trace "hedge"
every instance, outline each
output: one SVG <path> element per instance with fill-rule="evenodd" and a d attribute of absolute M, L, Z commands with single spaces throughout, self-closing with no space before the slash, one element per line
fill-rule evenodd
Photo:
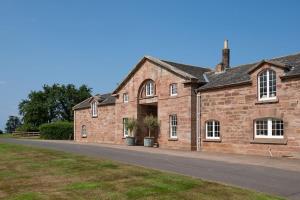
<path fill-rule="evenodd" d="M 58 122 L 49 123 L 45 124 L 42 124 L 39 129 L 40 129 L 41 138 L 46 139 L 64 140 L 73 139 L 73 124 L 72 122 L 68 122 L 60 121 Z"/>

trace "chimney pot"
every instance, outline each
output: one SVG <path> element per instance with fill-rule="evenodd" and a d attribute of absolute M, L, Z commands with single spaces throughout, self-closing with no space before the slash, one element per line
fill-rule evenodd
<path fill-rule="evenodd" d="M 228 40 L 225 40 L 224 43 L 224 49 L 228 49 Z"/>

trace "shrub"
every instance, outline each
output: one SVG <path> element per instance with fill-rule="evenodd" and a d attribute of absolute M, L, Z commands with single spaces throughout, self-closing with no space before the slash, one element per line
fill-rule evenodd
<path fill-rule="evenodd" d="M 27 132 L 38 132 L 39 130 L 39 128 L 30 124 L 23 124 L 23 125 L 17 128 L 16 131 Z"/>
<path fill-rule="evenodd" d="M 153 130 L 158 127 L 160 126 L 158 119 L 159 118 L 152 116 L 154 115 L 149 115 L 144 118 L 144 123 L 148 129 L 149 137 L 151 137 L 151 130 Z"/>
<path fill-rule="evenodd" d="M 58 121 L 58 122 L 49 123 L 45 124 L 42 124 L 39 129 L 40 129 L 41 138 L 46 139 L 65 140 L 74 138 L 73 137 L 73 123 L 71 122 Z"/>
<path fill-rule="evenodd" d="M 127 127 L 129 131 L 129 136 L 131 137 L 135 137 L 135 133 L 138 127 L 138 123 L 137 119 L 133 118 L 129 118 L 127 122 L 126 123 Z"/>
<path fill-rule="evenodd" d="M 0 130 L 0 134 L 3 134 L 3 132 L 4 131 Z"/>

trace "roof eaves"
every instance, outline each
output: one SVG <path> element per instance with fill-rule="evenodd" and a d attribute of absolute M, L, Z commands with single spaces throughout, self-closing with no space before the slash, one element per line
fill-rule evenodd
<path fill-rule="evenodd" d="M 209 87 L 205 88 L 205 87 L 196 89 L 196 92 L 199 92 L 211 90 L 221 89 L 223 88 L 236 86 L 243 85 L 251 84 L 252 83 L 251 80 L 247 80 L 249 81 L 244 81 L 230 84 L 226 84 L 217 86 Z"/>

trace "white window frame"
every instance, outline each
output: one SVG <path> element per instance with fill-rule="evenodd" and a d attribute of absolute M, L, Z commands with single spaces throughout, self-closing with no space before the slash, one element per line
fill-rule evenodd
<path fill-rule="evenodd" d="M 146 95 L 147 97 L 154 96 L 154 83 L 151 81 L 149 81 L 147 82 L 145 88 L 146 86 L 146 91 L 145 89 Z"/>
<path fill-rule="evenodd" d="M 129 136 L 129 131 L 127 126 L 128 118 L 123 118 L 123 134 L 124 138 L 125 138 Z"/>
<path fill-rule="evenodd" d="M 178 92 L 178 88 L 176 83 L 172 83 L 171 85 L 170 83 L 170 96 L 177 96 Z"/>
<path fill-rule="evenodd" d="M 259 101 L 272 100 L 276 100 L 277 98 L 277 85 L 275 85 L 275 89 L 276 95 L 272 97 L 270 95 L 270 71 L 274 72 L 275 74 L 275 84 L 277 84 L 276 76 L 276 72 L 275 71 L 271 69 L 266 69 L 268 70 L 265 70 L 258 75 L 258 83 L 257 87 L 258 91 L 258 99 Z M 260 88 L 261 90 L 260 83 L 260 77 L 261 77 L 263 73 L 265 73 L 266 71 L 267 76 L 267 80 L 266 84 L 267 90 L 267 95 L 265 97 L 261 97 L 261 95 Z"/>
<path fill-rule="evenodd" d="M 273 129 L 272 122 L 273 120 L 282 121 L 281 119 L 270 118 L 266 118 L 264 119 L 259 119 L 255 120 L 254 125 L 254 130 L 255 138 L 266 138 L 283 139 L 284 137 L 284 123 L 283 126 L 283 130 L 282 128 L 283 134 L 282 136 L 273 136 L 272 133 Z M 260 121 L 267 121 L 267 130 L 268 134 L 266 135 L 257 135 L 257 122 Z"/>
<path fill-rule="evenodd" d="M 215 120 L 209 120 L 211 121 L 207 121 L 206 124 L 206 139 L 218 140 L 220 139 L 220 122 Z M 208 136 L 208 123 L 209 123 L 212 122 L 212 128 L 213 130 L 212 129 L 213 136 Z M 217 138 L 216 135 L 216 129 L 215 131 L 216 126 L 216 122 L 218 122 L 219 124 L 219 135 Z"/>
<path fill-rule="evenodd" d="M 178 119 L 176 114 L 172 114 L 174 115 L 170 115 L 169 118 L 170 133 L 168 134 L 170 134 L 170 138 L 175 139 L 179 138 L 178 137 L 177 133 L 178 127 Z"/>
<path fill-rule="evenodd" d="M 128 93 L 124 93 L 123 96 L 123 101 L 124 103 L 128 103 L 129 101 L 129 97 Z"/>
<path fill-rule="evenodd" d="M 91 107 L 92 117 L 97 117 L 98 116 L 97 103 L 96 101 L 95 101 L 91 103 Z"/>

